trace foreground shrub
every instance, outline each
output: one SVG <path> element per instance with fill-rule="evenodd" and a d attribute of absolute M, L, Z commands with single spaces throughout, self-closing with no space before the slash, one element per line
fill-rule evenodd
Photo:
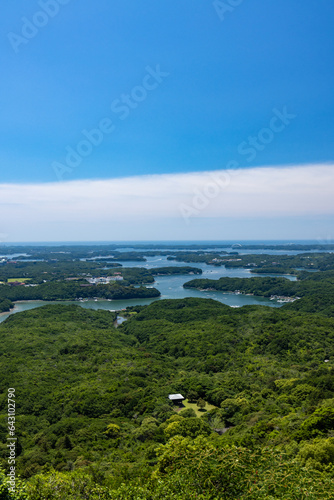
<path fill-rule="evenodd" d="M 76 471 L 69 473 L 61 473 L 53 472 L 33 478 L 29 485 L 29 500 L 77 500 L 81 499 L 98 500 L 159 500 L 163 498 L 167 500 L 188 500 L 196 498 L 198 500 L 238 500 L 271 500 L 280 498 L 286 500 L 329 500 L 333 498 L 334 480 L 329 475 L 302 465 L 269 448 L 256 451 L 234 446 L 224 447 L 218 442 L 213 442 L 202 436 L 192 439 L 188 437 L 175 436 L 165 445 L 160 445 L 156 450 L 158 462 L 150 478 L 144 477 L 129 481 L 125 480 L 119 487 L 96 484 L 88 472 Z"/>

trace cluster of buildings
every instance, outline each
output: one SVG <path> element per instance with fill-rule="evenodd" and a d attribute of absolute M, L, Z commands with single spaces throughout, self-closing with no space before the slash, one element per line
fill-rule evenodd
<path fill-rule="evenodd" d="M 101 284 L 108 284 L 113 281 L 119 281 L 123 280 L 121 273 L 116 273 L 112 276 L 103 277 L 99 277 L 93 278 L 94 277 L 88 278 L 86 278 L 89 283 L 92 284 L 96 285 Z"/>
<path fill-rule="evenodd" d="M 299 297 L 291 297 L 275 295 L 271 295 L 270 300 L 276 300 L 281 303 L 286 303 L 293 302 L 301 298 Z"/>
<path fill-rule="evenodd" d="M 243 260 L 239 258 L 236 259 L 232 258 L 231 259 L 221 258 L 223 259 L 217 258 L 213 258 L 211 262 L 215 264 L 217 263 L 232 262 L 237 262 Z"/>

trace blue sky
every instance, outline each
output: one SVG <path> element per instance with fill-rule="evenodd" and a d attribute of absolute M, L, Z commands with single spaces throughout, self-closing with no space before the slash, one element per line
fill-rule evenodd
<path fill-rule="evenodd" d="M 59 183 L 167 174 L 199 173 L 233 168 L 252 169 L 263 166 L 274 166 L 278 169 L 288 166 L 332 164 L 334 154 L 334 36 L 334 3 L 325 0 L 281 0 L 275 3 L 264 0 L 223 1 L 181 0 L 177 2 L 124 0 L 91 2 L 87 0 L 19 0 L 8 3 L 0 20 L 1 80 L 0 147 L 1 183 L 8 186 L 22 184 Z M 202 212 L 194 215 L 203 225 L 189 230 L 189 239 L 200 239 L 208 217 L 223 217 L 217 208 L 215 214 Z M 322 233 L 329 233 L 331 225 L 332 206 L 319 215 L 324 226 Z M 298 211 L 298 217 L 304 217 L 302 238 L 313 238 L 319 235 L 307 232 L 308 211 Z M 9 241 L 22 241 L 23 232 L 3 229 L 0 233 L 8 234 Z M 289 231 L 281 232 L 276 238 L 293 237 L 298 224 L 290 222 Z M 43 231 L 36 226 L 32 240 L 44 240 Z M 60 219 L 55 239 L 63 240 Z M 239 221 L 241 239 L 247 226 Z M 122 234 L 119 239 L 133 239 L 130 234 Z M 174 239 L 172 225 L 167 238 Z M 216 239 L 213 228 L 207 238 Z M 261 223 L 264 238 L 268 228 Z M 76 239 L 90 239 L 78 233 Z M 147 234 L 147 238 L 156 239 L 155 234 Z"/>

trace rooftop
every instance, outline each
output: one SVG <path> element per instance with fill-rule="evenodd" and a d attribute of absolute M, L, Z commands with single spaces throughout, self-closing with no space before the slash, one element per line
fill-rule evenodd
<path fill-rule="evenodd" d="M 180 394 L 171 394 L 167 397 L 171 400 L 177 400 L 184 399 L 184 397 Z"/>

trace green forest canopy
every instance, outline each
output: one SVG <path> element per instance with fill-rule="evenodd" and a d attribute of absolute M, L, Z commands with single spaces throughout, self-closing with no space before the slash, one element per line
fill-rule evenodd
<path fill-rule="evenodd" d="M 212 300 L 191 298 L 179 300 L 162 300 L 145 307 L 132 307 L 130 318 L 118 328 L 114 328 L 115 312 L 86 310 L 76 306 L 47 306 L 11 316 L 0 327 L 0 366 L 3 390 L 0 397 L 1 464 L 6 467 L 6 419 L 7 387 L 15 386 L 17 397 L 18 469 L 31 499 L 54 498 L 159 498 L 260 498 L 332 498 L 334 468 L 334 319 L 324 314 L 295 310 L 286 305 L 279 310 L 255 305 L 234 309 Z M 167 395 L 180 392 L 186 397 L 200 397 L 215 408 L 196 418 L 190 411 L 177 414 Z"/>

